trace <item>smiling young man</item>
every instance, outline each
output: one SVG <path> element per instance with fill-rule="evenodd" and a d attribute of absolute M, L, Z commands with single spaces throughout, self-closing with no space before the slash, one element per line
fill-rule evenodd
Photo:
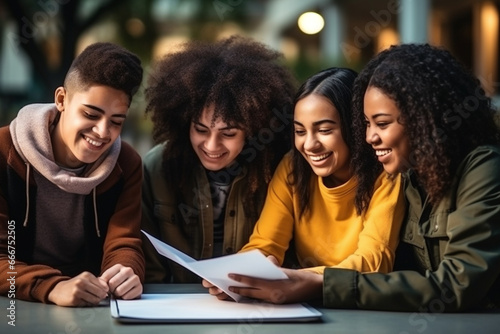
<path fill-rule="evenodd" d="M 74 61 L 65 78 L 64 85 L 55 90 L 55 104 L 33 104 L 22 108 L 11 124 L 0 129 L 0 294 L 5 295 L 12 290 L 4 276 L 9 272 L 15 274 L 15 298 L 67 306 L 84 306 L 97 304 L 107 296 L 112 295 L 118 298 L 131 299 L 141 296 L 144 267 L 140 233 L 142 164 L 139 155 L 127 144 L 121 141 L 120 134 L 133 95 L 141 84 L 142 72 L 140 61 L 136 56 L 123 48 L 110 43 L 95 43 L 86 48 Z"/>

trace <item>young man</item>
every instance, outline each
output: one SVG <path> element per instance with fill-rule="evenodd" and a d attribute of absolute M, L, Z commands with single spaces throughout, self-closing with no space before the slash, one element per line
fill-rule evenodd
<path fill-rule="evenodd" d="M 24 107 L 10 125 L 0 129 L 0 294 L 8 297 L 67 306 L 95 305 L 108 295 L 128 300 L 141 296 L 144 276 L 144 260 L 142 252 L 140 231 L 142 166 L 140 156 L 119 137 L 133 95 L 141 84 L 143 70 L 139 58 L 123 48 L 109 43 L 97 43 L 89 46 L 75 59 L 66 76 L 63 86 L 55 90 L 55 104 L 34 104 Z"/>

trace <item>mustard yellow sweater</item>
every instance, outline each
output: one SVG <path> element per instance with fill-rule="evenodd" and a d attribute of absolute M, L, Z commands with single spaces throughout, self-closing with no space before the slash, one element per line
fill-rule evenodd
<path fill-rule="evenodd" d="M 282 265 L 284 256 L 293 236 L 297 255 L 301 267 L 322 274 L 325 267 L 332 267 L 353 269 L 362 272 L 387 272 L 392 271 L 400 227 L 404 216 L 405 204 L 401 186 L 401 176 L 389 181 L 384 171 L 377 179 L 371 201 L 367 210 L 363 215 L 358 216 L 354 204 L 354 200 L 357 183 L 355 177 L 339 187 L 327 188 L 323 183 L 322 178 L 314 175 L 311 181 L 311 202 L 310 211 L 298 219 L 299 203 L 293 188 L 287 180 L 291 170 L 291 161 L 289 153 L 280 163 L 270 183 L 265 205 L 248 243 L 242 250 L 258 249 L 266 255 L 274 255 Z"/>

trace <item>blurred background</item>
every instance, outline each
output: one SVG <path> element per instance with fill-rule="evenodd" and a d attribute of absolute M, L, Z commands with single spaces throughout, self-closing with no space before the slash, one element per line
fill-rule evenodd
<path fill-rule="evenodd" d="M 149 75 L 151 62 L 165 54 L 175 51 L 180 43 L 192 40 L 214 41 L 235 34 L 251 37 L 283 53 L 287 64 L 299 82 L 321 69 L 332 66 L 347 66 L 359 71 L 374 54 L 395 43 L 427 43 L 446 47 L 475 73 L 498 110 L 500 105 L 499 68 L 499 28 L 500 0 L 180 0 L 0 0 L 0 126 L 8 124 L 15 116 L 20 108 L 28 103 L 53 102 L 54 89 L 61 85 L 73 58 L 91 42 L 110 41 L 124 46 L 139 56 L 145 69 L 144 82 Z M 144 84 L 133 101 L 122 137 L 143 154 L 151 147 L 151 123 L 144 115 L 145 104 L 143 92 Z"/>

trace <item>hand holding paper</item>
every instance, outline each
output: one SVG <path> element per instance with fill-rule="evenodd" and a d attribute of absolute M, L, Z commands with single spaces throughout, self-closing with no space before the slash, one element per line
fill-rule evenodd
<path fill-rule="evenodd" d="M 251 251 L 215 258 L 198 261 L 194 259 L 152 236 L 146 232 L 142 231 L 148 238 L 159 254 L 164 256 L 175 262 L 215 285 L 236 301 L 240 301 L 243 297 L 228 290 L 229 286 L 243 286 L 243 285 L 228 278 L 228 273 L 233 273 L 248 276 L 271 280 L 280 280 L 289 278 L 277 267 L 273 264 L 258 250 Z"/>

